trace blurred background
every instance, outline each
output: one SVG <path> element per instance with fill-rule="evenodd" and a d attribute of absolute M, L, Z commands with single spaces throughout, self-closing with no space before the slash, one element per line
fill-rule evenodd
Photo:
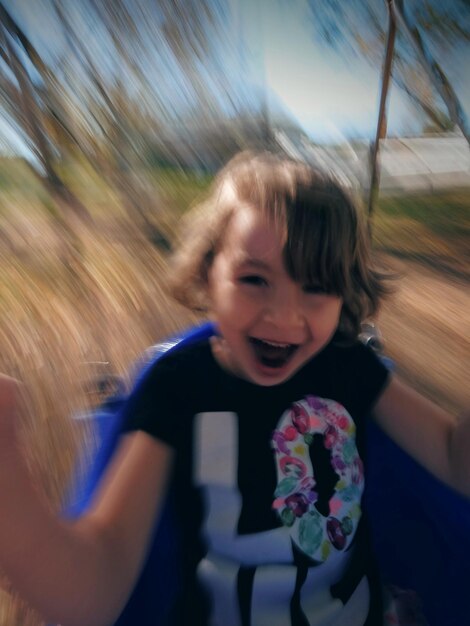
<path fill-rule="evenodd" d="M 470 129 L 470 8 L 467 1 L 405 0 L 390 2 L 371 0 L 1 0 L 0 13 L 0 369 L 27 382 L 27 399 L 23 425 L 30 464 L 47 496 L 57 507 L 86 434 L 72 418 L 100 401 L 94 383 L 98 377 L 125 374 L 147 346 L 196 320 L 165 294 L 165 271 L 179 217 L 203 196 L 216 170 L 240 149 L 275 148 L 333 171 L 362 199 L 370 221 L 375 252 L 381 265 L 400 273 L 396 294 L 385 304 L 379 318 L 387 353 L 394 359 L 401 374 L 422 391 L 455 412 L 469 404 L 470 336 Z M 0 594 L 0 626 L 39 624 L 37 616 L 8 592 Z M 387 77 L 387 41 L 392 77 L 379 125 L 380 94 Z"/>

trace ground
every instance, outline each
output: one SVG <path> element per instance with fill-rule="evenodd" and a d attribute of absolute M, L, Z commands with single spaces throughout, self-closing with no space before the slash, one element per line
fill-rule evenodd
<path fill-rule="evenodd" d="M 384 306 L 379 318 L 379 324 L 384 336 L 387 351 L 396 362 L 400 374 L 417 388 L 451 410 L 457 412 L 470 405 L 470 396 L 468 384 L 468 374 L 470 366 L 470 289 L 467 281 L 417 263 L 388 258 L 392 265 L 400 274 L 396 285 L 397 291 Z"/>

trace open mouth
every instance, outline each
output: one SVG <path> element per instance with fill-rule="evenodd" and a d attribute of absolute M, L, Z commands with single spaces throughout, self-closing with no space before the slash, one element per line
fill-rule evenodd
<path fill-rule="evenodd" d="M 253 348 L 256 357 L 262 365 L 272 368 L 282 368 L 290 359 L 299 346 L 296 344 L 292 344 L 273 342 L 261 339 L 250 337 L 249 340 Z"/>

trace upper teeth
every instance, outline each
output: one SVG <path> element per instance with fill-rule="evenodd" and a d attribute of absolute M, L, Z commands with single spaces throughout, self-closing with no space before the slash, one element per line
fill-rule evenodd
<path fill-rule="evenodd" d="M 265 343 L 274 347 L 285 348 L 291 347 L 289 346 L 292 344 L 285 343 L 281 343 L 265 340 L 261 340 Z"/>

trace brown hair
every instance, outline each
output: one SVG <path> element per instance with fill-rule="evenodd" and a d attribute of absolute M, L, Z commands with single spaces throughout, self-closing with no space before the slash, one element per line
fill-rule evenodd
<path fill-rule="evenodd" d="M 332 175 L 322 173 L 311 166 L 283 156 L 266 153 L 243 152 L 233 158 L 217 176 L 208 199 L 188 214 L 179 247 L 175 255 L 170 286 L 177 301 L 190 309 L 202 311 L 207 309 L 207 279 L 210 266 L 223 241 L 224 234 L 235 210 L 241 206 L 249 206 L 259 210 L 280 229 L 285 241 L 284 258 L 286 269 L 293 279 L 303 284 L 318 284 L 327 292 L 342 296 L 343 302 L 339 330 L 352 338 L 357 336 L 362 320 L 376 313 L 381 297 L 389 291 L 384 283 L 384 276 L 373 268 L 368 237 L 362 217 L 353 200 Z"/>

